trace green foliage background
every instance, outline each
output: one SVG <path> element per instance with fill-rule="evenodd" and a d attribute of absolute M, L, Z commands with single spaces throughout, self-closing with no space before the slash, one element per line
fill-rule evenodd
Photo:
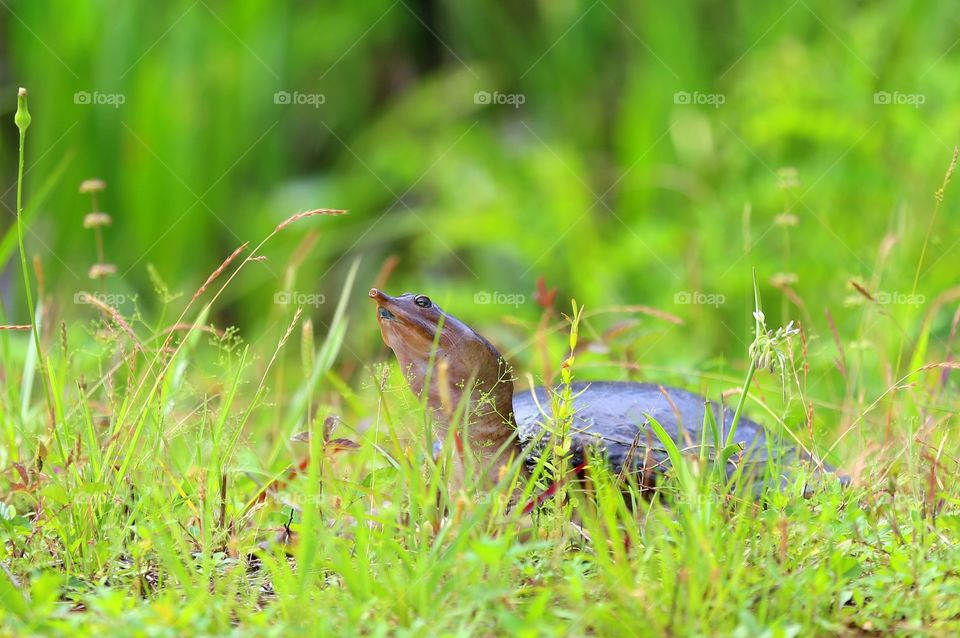
<path fill-rule="evenodd" d="M 938 189 L 959 133 L 957 15 L 949 3 L 881 2 L 637 2 L 566 0 L 558 2 L 400 1 L 289 3 L 195 1 L 155 2 L 32 0 L 8 3 L 3 11 L 3 185 L 14 183 L 14 87 L 28 84 L 34 118 L 28 155 L 27 201 L 64 166 L 30 225 L 29 249 L 42 258 L 49 285 L 68 295 L 91 286 L 85 275 L 95 250 L 80 222 L 89 205 L 75 190 L 81 179 L 98 175 L 110 184 L 101 204 L 115 219 L 107 234 L 107 254 L 120 273 L 108 284 L 113 292 L 139 295 L 138 305 L 149 311 L 155 301 L 146 264 L 187 295 L 242 241 L 257 240 L 293 212 L 319 207 L 347 208 L 352 214 L 326 224 L 295 285 L 298 291 L 335 298 L 354 255 L 364 255 L 351 312 L 366 319 L 363 294 L 388 255 L 401 259 L 387 289 L 424 291 L 507 346 L 519 342 L 499 321 L 506 314 L 533 321 L 539 311 L 531 301 L 537 276 L 588 307 L 639 302 L 677 314 L 687 325 L 638 336 L 645 362 L 702 368 L 744 358 L 751 322 L 751 266 L 758 270 L 771 326 L 800 318 L 811 332 L 827 336 L 826 308 L 846 336 L 865 320 L 851 278 L 894 299 L 917 291 L 924 301 L 887 306 L 909 336 L 934 297 L 956 283 L 958 223 L 951 197 L 934 221 L 923 262 L 919 261 Z M 289 231 L 271 245 L 271 260 L 229 289 L 224 321 L 256 326 L 270 316 L 285 264 L 303 233 Z M 365 361 L 381 348 L 373 320 L 359 320 L 348 338 L 349 352 Z M 520 307 L 472 303 L 483 291 L 525 295 Z M 123 95 L 120 107 L 74 103 L 80 92 Z M 274 103 L 277 91 L 324 96 L 322 105 Z M 722 295 L 723 305 L 677 305 L 678 293 Z M 522 105 L 475 103 L 477 91 L 522 96 Z M 722 96 L 720 106 L 675 103 L 676 92 Z M 922 97 L 922 105 L 876 103 L 874 93 Z M 5 284 L 11 317 L 19 313 L 15 276 Z M 802 307 L 769 282 L 784 273 Z M 933 335 L 946 339 L 949 312 L 935 319 Z M 13 189 L 5 194 L 4 225 L 12 221 Z M 320 322 L 333 313 L 330 302 L 314 310 Z M 813 355 L 836 356 L 826 338 Z M 796 217 L 795 227 L 777 222 L 784 212 Z M 887 259 L 879 256 L 885 240 L 892 245 Z M 883 373 L 868 361 L 866 375 Z"/>

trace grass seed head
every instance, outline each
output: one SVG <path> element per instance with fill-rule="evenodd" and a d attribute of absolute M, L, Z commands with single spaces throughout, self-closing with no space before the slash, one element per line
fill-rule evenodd
<path fill-rule="evenodd" d="M 102 279 L 117 273 L 116 265 L 104 263 L 98 263 L 91 266 L 88 272 L 88 276 L 92 279 Z"/>
<path fill-rule="evenodd" d="M 109 226 L 112 224 L 112 218 L 107 213 L 101 212 L 91 212 L 84 217 L 83 226 L 88 229 Z"/>
<path fill-rule="evenodd" d="M 278 232 L 287 226 L 303 218 L 311 216 L 322 215 L 332 216 L 345 214 L 349 211 L 337 209 L 317 209 L 303 212 L 293 215 L 282 222 L 276 227 L 274 232 Z"/>
<path fill-rule="evenodd" d="M 97 178 L 92 178 L 82 181 L 79 187 L 79 192 L 82 194 L 96 193 L 105 190 L 106 184 L 104 180 Z"/>

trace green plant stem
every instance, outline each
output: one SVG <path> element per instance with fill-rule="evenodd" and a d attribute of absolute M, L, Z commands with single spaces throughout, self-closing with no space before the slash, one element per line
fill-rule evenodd
<path fill-rule="evenodd" d="M 752 380 L 756 370 L 758 360 L 752 351 L 747 350 L 750 357 L 750 363 L 744 385 L 740 394 L 730 429 L 724 441 L 724 449 L 731 445 L 743 410 Z M 754 339 L 758 340 L 764 329 L 762 322 L 762 309 L 755 267 L 752 271 L 754 301 Z"/>
<path fill-rule="evenodd" d="M 97 263 L 101 264 L 105 263 L 105 255 L 103 239 L 101 230 L 98 226 L 95 230 L 96 243 L 97 249 Z M 100 276 L 100 289 L 103 294 L 106 291 L 105 284 L 105 276 Z"/>
<path fill-rule="evenodd" d="M 51 393 L 45 362 L 41 348 L 35 306 L 31 286 L 24 242 L 23 225 L 23 202 L 22 197 L 25 156 L 25 138 L 30 119 L 26 107 L 26 91 L 22 88 L 18 96 L 18 107 L 15 119 L 19 132 L 19 144 L 17 190 L 17 231 L 21 266 L 33 340 L 37 355 L 37 361 L 44 390 L 50 418 L 50 426 L 54 429 L 56 422 L 56 413 Z"/>
<path fill-rule="evenodd" d="M 729 431 L 726 436 L 724 447 L 731 445 L 734 436 L 744 407 L 751 382 L 756 370 L 756 361 L 752 359 L 749 366 L 745 382 L 739 397 L 737 405 Z"/>

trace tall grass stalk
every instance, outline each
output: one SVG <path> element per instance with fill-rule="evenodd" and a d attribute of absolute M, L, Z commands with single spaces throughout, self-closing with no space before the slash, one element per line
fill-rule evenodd
<path fill-rule="evenodd" d="M 726 447 L 730 446 L 734 438 L 746 401 L 753 378 L 757 368 L 757 358 L 751 354 L 748 369 L 740 392 L 732 421 L 729 430 L 726 434 L 724 445 Z M 763 329 L 762 322 L 762 311 L 755 269 L 753 275 L 754 311 L 753 315 L 754 319 L 754 331 L 755 339 L 759 338 Z"/>
<path fill-rule="evenodd" d="M 23 214 L 23 183 L 25 156 L 25 145 L 26 133 L 32 121 L 28 108 L 28 91 L 22 87 L 18 89 L 17 108 L 14 119 L 19 132 L 16 208 L 17 212 L 17 233 L 25 296 L 27 303 L 34 346 L 49 415 L 49 431 L 57 440 L 61 454 L 65 455 L 65 450 L 56 426 L 56 413 L 45 360 L 41 346 L 39 330 L 40 321 L 33 297 L 25 248 Z"/>

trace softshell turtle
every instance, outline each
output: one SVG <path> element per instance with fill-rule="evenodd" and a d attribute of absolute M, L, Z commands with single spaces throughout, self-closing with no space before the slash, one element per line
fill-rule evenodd
<path fill-rule="evenodd" d="M 385 343 L 393 350 L 415 395 L 423 397 L 425 380 L 429 379 L 426 401 L 435 418 L 437 436 L 445 440 L 453 414 L 469 392 L 466 423 L 469 443 L 490 486 L 501 476 L 502 468 L 519 455 L 527 454 L 527 465 L 535 464 L 546 443 L 543 424 L 550 417 L 551 401 L 549 389 L 543 387 L 515 393 L 509 366 L 490 342 L 422 294 L 406 293 L 395 298 L 374 288 L 368 294 L 376 302 L 378 323 Z M 667 466 L 667 454 L 650 427 L 651 418 L 657 421 L 681 449 L 700 442 L 707 399 L 685 390 L 638 382 L 574 382 L 571 387 L 575 397 L 571 438 L 572 464 L 580 464 L 587 450 L 598 451 L 615 472 L 638 471 L 645 475 L 661 473 Z M 772 450 L 784 470 L 801 458 L 794 450 L 778 445 L 769 445 L 762 425 L 741 417 L 732 440 L 744 448 L 734 459 L 762 470 Z M 716 422 L 726 433 L 733 423 L 733 411 L 713 408 Z M 728 474 L 735 470 L 737 462 L 728 464 Z M 815 470 L 819 474 L 827 467 L 821 464 Z"/>

